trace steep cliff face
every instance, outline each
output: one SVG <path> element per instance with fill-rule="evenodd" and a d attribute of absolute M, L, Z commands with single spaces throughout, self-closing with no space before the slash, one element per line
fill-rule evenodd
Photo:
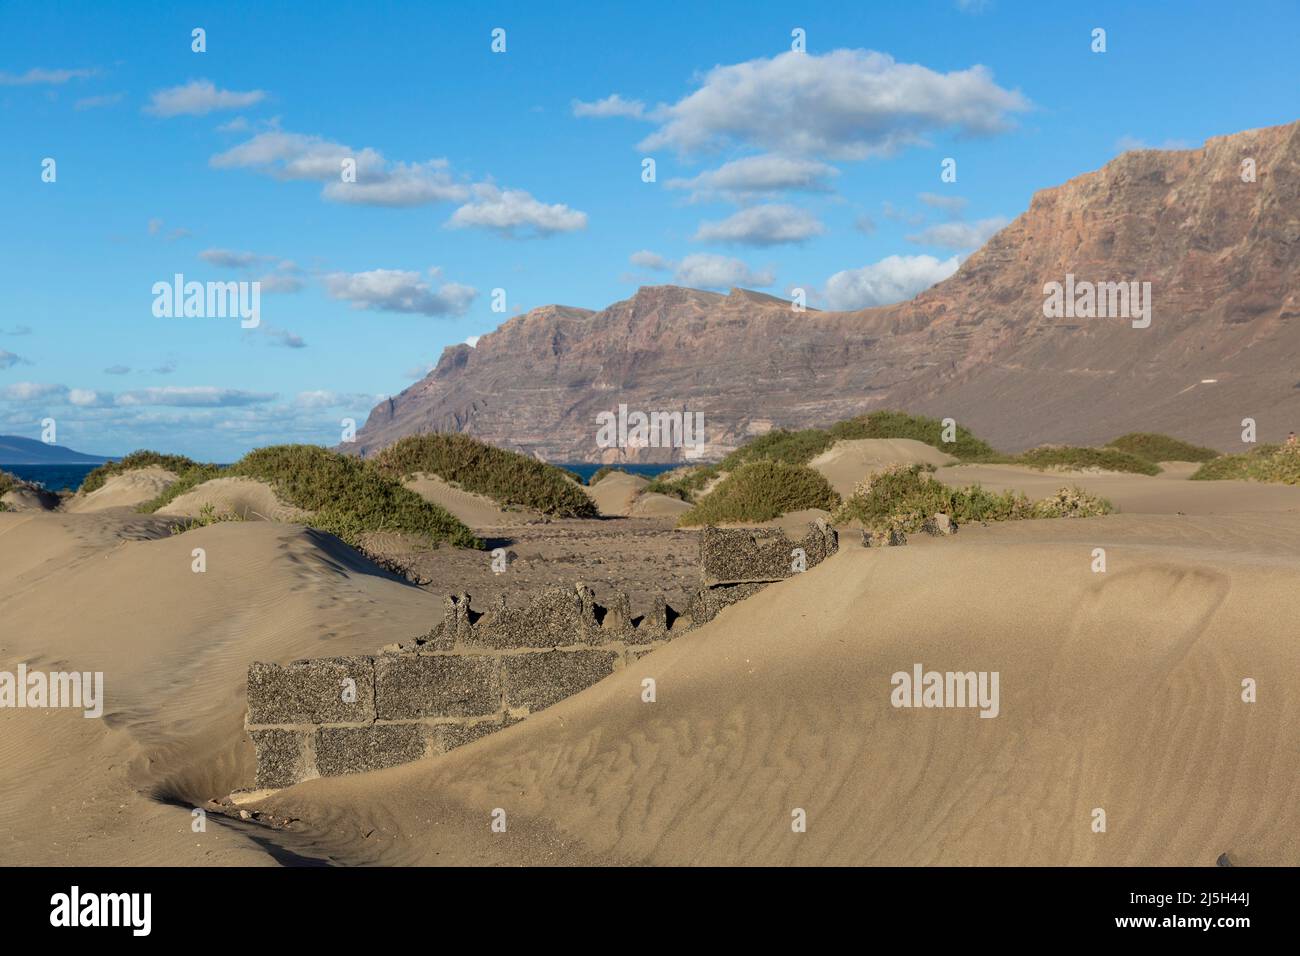
<path fill-rule="evenodd" d="M 408 433 L 454 429 L 556 461 L 678 460 L 681 449 L 603 449 L 597 445 L 597 415 L 625 404 L 630 410 L 703 412 L 710 458 L 770 427 L 816 426 L 877 407 L 895 407 L 955 418 L 1009 451 L 1047 441 L 1100 442 L 1132 429 L 1162 430 L 1224 449 L 1238 447 L 1242 418 L 1256 418 L 1262 440 L 1279 438 L 1300 422 L 1300 122 L 1213 139 L 1197 150 L 1129 152 L 1097 171 L 1036 194 L 1029 209 L 968 259 L 954 276 L 906 303 L 849 313 L 796 312 L 783 300 L 737 289 L 727 296 L 668 286 L 647 288 L 599 312 L 550 305 L 512 319 L 472 347 L 452 346 L 429 376 L 374 410 L 353 448 L 369 453 Z M 1150 283 L 1151 325 L 1136 329 L 1129 317 L 1044 317 L 1045 283 Z M 1254 161 L 1254 182 L 1243 181 L 1243 162 Z"/>

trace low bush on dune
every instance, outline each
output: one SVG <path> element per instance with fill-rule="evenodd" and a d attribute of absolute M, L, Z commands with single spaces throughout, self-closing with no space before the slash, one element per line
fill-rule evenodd
<path fill-rule="evenodd" d="M 137 511 L 143 513 L 154 513 L 203 483 L 223 476 L 227 470 L 216 465 L 200 463 L 178 474 L 178 479 L 167 487 L 156 497 L 137 506 Z"/>
<path fill-rule="evenodd" d="M 942 420 L 895 411 L 883 410 L 838 423 L 827 429 L 833 440 L 866 438 L 873 439 L 910 439 L 924 443 L 964 461 L 987 461 L 999 458 L 1000 454 L 988 443 L 975 437 L 968 429 L 960 425 L 955 428 L 955 440 L 949 443 L 942 440 L 944 426 Z"/>
<path fill-rule="evenodd" d="M 1152 476 L 1160 473 L 1161 468 L 1152 461 L 1118 449 L 1062 446 L 1043 446 L 1003 460 L 1041 470 L 1059 468 L 1077 470 L 1095 469 L 1140 474 Z"/>
<path fill-rule="evenodd" d="M 88 474 L 79 488 L 80 492 L 89 493 L 101 488 L 109 478 L 133 470 L 151 467 L 161 467 L 178 475 L 200 464 L 185 456 L 164 454 L 148 450 L 139 450 L 129 454 L 119 461 L 106 463 L 97 467 Z"/>
<path fill-rule="evenodd" d="M 855 521 L 872 530 L 897 530 L 906 533 L 920 532 L 936 514 L 944 514 L 959 523 L 1016 520 L 1053 517 L 1082 517 L 1109 513 L 1112 509 L 1108 502 L 1074 488 L 1063 488 L 1050 498 L 1036 503 L 1017 492 L 995 493 L 976 485 L 963 488 L 951 488 L 933 477 L 933 466 L 915 464 L 890 466 L 872 474 L 857 484 L 853 494 L 834 515 L 833 521 L 839 525 Z"/>
<path fill-rule="evenodd" d="M 558 517 L 597 517 L 595 505 L 582 490 L 569 479 L 572 473 L 521 454 L 501 449 L 460 433 L 433 433 L 405 437 L 373 457 L 372 464 L 378 472 L 397 481 L 421 472 L 433 474 L 468 491 L 484 495 L 505 506 L 522 508 Z"/>
<path fill-rule="evenodd" d="M 1247 480 L 1273 483 L 1300 484 L 1300 445 L 1283 445 L 1265 444 L 1247 453 L 1224 455 L 1206 462 L 1190 477 L 1194 480 Z"/>
<path fill-rule="evenodd" d="M 1166 435 L 1155 433 L 1135 433 L 1126 434 L 1112 441 L 1108 446 L 1153 462 L 1169 461 L 1190 462 L 1204 462 L 1218 457 L 1220 453 L 1212 449 L 1194 445 Z"/>
<path fill-rule="evenodd" d="M 617 466 L 609 465 L 604 465 L 593 474 L 587 482 L 587 486 L 593 486 L 607 476 L 614 473 L 625 474 L 631 474 L 624 469 Z"/>
<path fill-rule="evenodd" d="M 775 461 L 756 461 L 742 466 L 719 483 L 716 488 L 679 518 L 679 526 L 767 521 L 793 511 L 812 508 L 832 510 L 840 504 L 840 498 L 823 476 L 808 467 Z"/>
<path fill-rule="evenodd" d="M 7 493 L 15 488 L 20 487 L 22 483 L 14 475 L 0 470 L 0 496 Z"/>
<path fill-rule="evenodd" d="M 228 476 L 253 478 L 268 483 L 285 503 L 314 513 L 305 523 L 333 534 L 355 547 L 367 532 L 390 532 L 414 535 L 460 547 L 481 548 L 483 543 L 461 522 L 445 510 L 429 502 L 361 459 L 345 456 L 314 445 L 280 445 L 255 450 L 225 471 Z"/>

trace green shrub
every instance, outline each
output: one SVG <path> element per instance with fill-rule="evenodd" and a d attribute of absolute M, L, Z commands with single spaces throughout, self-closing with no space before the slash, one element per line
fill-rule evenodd
<path fill-rule="evenodd" d="M 371 462 L 380 474 L 397 481 L 421 472 L 433 474 L 468 491 L 482 494 L 505 506 L 522 508 L 559 517 L 597 517 L 595 505 L 581 489 L 565 477 L 572 473 L 521 454 L 501 449 L 460 433 L 433 433 L 406 437 L 380 452 Z"/>
<path fill-rule="evenodd" d="M 1103 470 L 1142 474 L 1152 476 L 1160 473 L 1160 467 L 1151 461 L 1117 449 L 1061 446 L 1044 446 L 1013 457 L 1010 461 L 1040 470 L 1059 468 L 1078 470 L 1094 468 Z"/>
<path fill-rule="evenodd" d="M 241 516 L 232 512 L 217 513 L 214 504 L 208 503 L 201 508 L 198 516 L 184 519 L 181 523 L 171 525 L 169 530 L 172 535 L 182 534 L 193 529 L 226 522 L 241 522 L 246 520 Z"/>
<path fill-rule="evenodd" d="M 767 521 L 793 511 L 811 508 L 832 510 L 840 504 L 840 498 L 823 476 L 808 467 L 775 461 L 756 461 L 742 466 L 719 483 L 714 490 L 679 518 L 678 526 Z"/>
<path fill-rule="evenodd" d="M 314 445 L 284 445 L 257 449 L 229 468 L 227 474 L 266 481 L 286 503 L 314 513 L 306 524 L 334 534 L 356 548 L 361 535 L 368 532 L 394 532 L 414 535 L 460 547 L 479 548 L 483 546 L 470 529 L 445 510 L 429 502 L 361 459 L 345 456 Z"/>
<path fill-rule="evenodd" d="M 1109 446 L 1153 462 L 1169 461 L 1192 462 L 1204 462 L 1218 457 L 1219 453 L 1215 450 L 1195 445 L 1159 433 L 1140 433 L 1136 432 L 1124 435 L 1111 442 Z"/>
<path fill-rule="evenodd" d="M 22 483 L 13 475 L 8 472 L 0 471 L 0 496 L 7 493 L 17 487 L 20 487 Z"/>
<path fill-rule="evenodd" d="M 1285 445 L 1265 444 L 1247 453 L 1224 455 L 1206 462 L 1190 477 L 1194 480 L 1247 480 L 1273 483 L 1300 484 L 1300 445 Z"/>
<path fill-rule="evenodd" d="M 944 514 L 961 523 L 1104 514 L 1112 510 L 1107 502 L 1074 488 L 1061 489 L 1055 496 L 1036 503 L 1017 492 L 995 493 L 976 485 L 963 488 L 951 488 L 933 477 L 933 467 L 914 464 L 892 466 L 872 474 L 857 485 L 853 494 L 834 515 L 835 524 L 855 521 L 872 530 L 897 530 L 907 533 L 918 533 L 938 513 Z"/>
<path fill-rule="evenodd" d="M 882 410 L 837 423 L 828 430 L 832 440 L 869 438 L 874 439 L 911 439 L 925 443 L 959 459 L 967 461 L 987 461 L 1002 457 L 991 445 L 973 435 L 968 428 L 958 425 L 955 429 L 955 442 L 943 442 L 942 435 L 944 426 L 942 420 L 896 411 Z"/>
<path fill-rule="evenodd" d="M 89 493 L 101 488 L 110 477 L 132 470 L 155 466 L 180 474 L 198 465 L 198 463 L 185 456 L 163 454 L 148 450 L 139 450 L 129 454 L 119 461 L 106 463 L 97 467 L 88 474 L 81 484 L 79 491 Z"/>
<path fill-rule="evenodd" d="M 226 469 L 210 464 L 200 464 L 179 473 L 177 480 L 161 491 L 158 496 L 137 506 L 137 511 L 141 513 L 154 513 L 204 482 L 221 477 L 226 473 Z"/>
<path fill-rule="evenodd" d="M 612 465 L 604 465 L 595 472 L 590 478 L 587 483 L 588 486 L 593 486 L 605 477 L 612 473 L 629 474 L 626 470 L 620 467 Z"/>

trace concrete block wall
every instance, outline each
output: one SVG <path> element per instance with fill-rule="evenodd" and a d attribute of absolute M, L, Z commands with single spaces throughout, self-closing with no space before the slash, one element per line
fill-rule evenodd
<path fill-rule="evenodd" d="M 256 749 L 256 788 L 280 788 L 312 778 L 380 769 L 445 752 L 513 724 L 580 691 L 708 620 L 727 606 L 795 573 L 792 550 L 803 547 L 809 569 L 836 551 L 835 531 L 819 521 L 797 542 L 778 530 L 705 529 L 700 540 L 702 586 L 684 615 L 677 613 L 660 595 L 645 614 L 633 617 L 627 595 L 615 592 L 606 606 L 596 602 L 594 591 L 584 585 L 543 590 L 521 606 L 511 607 L 503 600 L 481 612 L 474 610 L 466 593 L 446 598 L 443 619 L 425 635 L 381 649 L 376 655 L 298 661 L 287 665 L 254 662 L 248 672 L 246 726 Z"/>

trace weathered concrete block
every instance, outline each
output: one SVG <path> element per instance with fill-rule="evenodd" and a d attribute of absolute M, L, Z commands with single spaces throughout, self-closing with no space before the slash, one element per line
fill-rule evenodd
<path fill-rule="evenodd" d="M 615 592 L 611 597 L 600 624 L 602 632 L 601 643 L 625 641 L 633 637 L 634 632 L 630 600 L 626 592 Z"/>
<path fill-rule="evenodd" d="M 957 533 L 958 527 L 957 523 L 947 515 L 942 513 L 936 513 L 933 517 L 927 520 L 922 529 L 928 534 L 936 536 L 949 536 Z"/>
<path fill-rule="evenodd" d="M 874 547 L 901 546 L 907 544 L 907 536 L 902 530 L 894 528 L 873 531 L 869 529 L 863 529 L 863 547 Z"/>
<path fill-rule="evenodd" d="M 447 752 L 518 723 L 520 719 L 512 718 L 507 715 L 503 718 L 473 723 L 437 725 L 433 728 L 441 739 L 443 750 Z"/>
<path fill-rule="evenodd" d="M 394 720 L 445 717 L 487 716 L 501 710 L 501 694 L 497 658 L 489 656 L 468 654 L 444 655 L 397 655 L 378 658 L 375 663 L 375 686 L 376 714 L 382 720 Z"/>
<path fill-rule="evenodd" d="M 255 776 L 255 787 L 259 789 L 283 788 L 318 775 L 314 765 L 312 732 L 275 729 L 249 731 L 255 750 L 256 765 Z"/>
<path fill-rule="evenodd" d="M 545 590 L 522 607 L 514 608 L 502 605 L 483 618 L 476 629 L 475 640 L 479 645 L 497 648 L 555 647 L 600 641 L 600 628 L 596 620 L 593 593 L 585 585 L 579 584 L 572 588 L 553 588 Z"/>
<path fill-rule="evenodd" d="M 428 753 L 431 735 L 426 724 L 373 724 L 362 727 L 322 727 L 317 730 L 315 743 L 316 765 L 321 776 L 334 776 L 386 768 L 422 758 Z"/>
<path fill-rule="evenodd" d="M 766 587 L 767 583 L 758 582 L 744 584 L 724 585 L 700 589 L 689 606 L 687 613 L 694 625 L 698 626 L 710 621 L 723 609 L 749 597 Z"/>
<path fill-rule="evenodd" d="M 801 540 L 793 541 L 779 528 L 747 529 L 722 529 L 707 526 L 700 536 L 700 555 L 703 583 L 706 587 L 735 584 L 779 581 L 796 574 L 794 550 L 801 547 L 805 554 L 805 568 L 812 568 L 838 549 L 838 536 L 833 528 L 820 520 L 809 525 L 809 530 Z"/>
<path fill-rule="evenodd" d="M 271 725 L 370 722 L 375 716 L 373 685 L 373 657 L 339 657 L 295 662 L 287 666 L 257 662 L 250 666 L 247 679 L 248 725 Z"/>
<path fill-rule="evenodd" d="M 612 673 L 620 656 L 617 652 L 597 650 L 575 650 L 517 654 L 502 658 L 502 679 L 507 707 L 527 707 L 532 712 L 539 711 L 584 689 Z"/>
<path fill-rule="evenodd" d="M 630 644 L 645 644 L 665 640 L 669 637 L 669 630 L 678 615 L 669 607 L 663 594 L 655 594 L 649 611 L 636 621 L 636 626 L 625 635 L 624 642 Z"/>

